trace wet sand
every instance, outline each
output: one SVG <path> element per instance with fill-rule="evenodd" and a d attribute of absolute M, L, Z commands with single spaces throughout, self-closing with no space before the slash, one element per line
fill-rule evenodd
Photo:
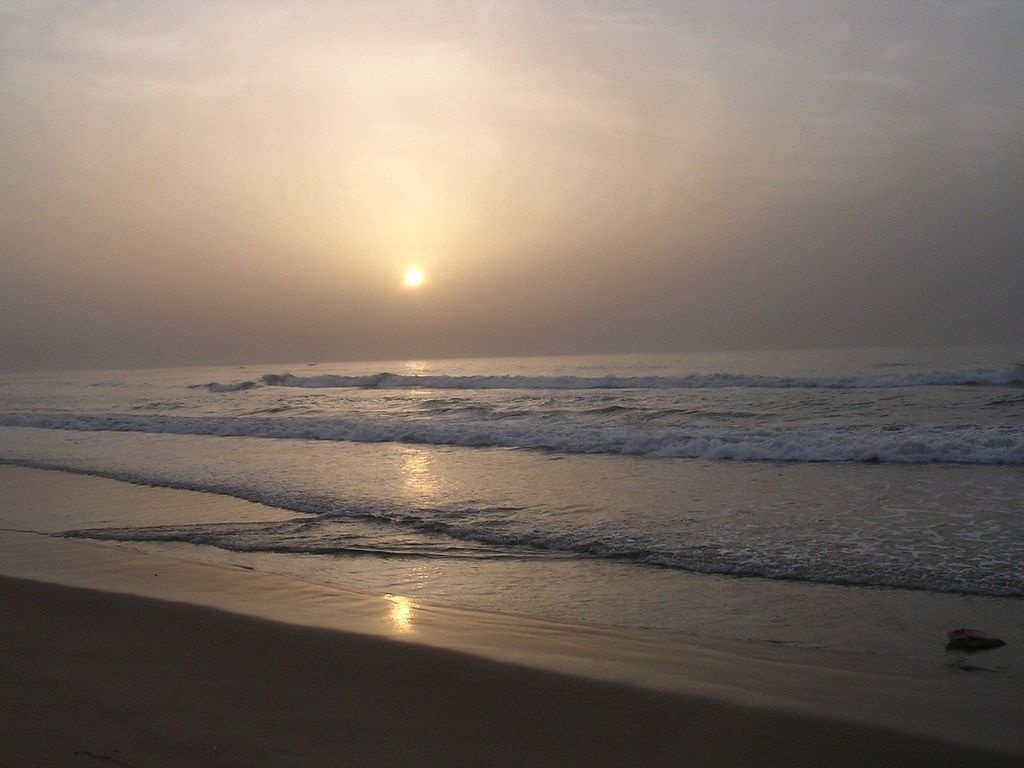
<path fill-rule="evenodd" d="M 686 764 L 696 766 L 802 765 L 1019 766 L 1019 759 L 886 730 L 565 676 L 387 639 L 272 622 L 181 604 L 4 578 L 0 580 L 0 611 L 5 618 L 0 638 L 2 747 L 6 764 L 44 766 L 107 765 L 166 766 L 631 765 Z"/>

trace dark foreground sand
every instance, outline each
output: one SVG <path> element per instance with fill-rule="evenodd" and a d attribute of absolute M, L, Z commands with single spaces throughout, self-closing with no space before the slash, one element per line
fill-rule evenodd
<path fill-rule="evenodd" d="M 1021 766 L 1021 757 L 980 751 L 881 729 L 643 690 L 511 666 L 445 651 L 391 640 L 276 623 L 193 606 L 0 577 L 0 764 L 7 766 L 585 766 Z"/>

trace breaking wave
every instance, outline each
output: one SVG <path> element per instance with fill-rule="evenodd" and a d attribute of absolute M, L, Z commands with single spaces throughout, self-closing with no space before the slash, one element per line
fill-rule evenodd
<path fill-rule="evenodd" d="M 224 383 L 212 382 L 204 384 L 197 384 L 189 385 L 189 389 L 205 389 L 212 392 L 221 393 L 241 391 L 255 388 L 259 386 L 258 382 L 251 381 L 244 381 L 233 383 Z"/>
<path fill-rule="evenodd" d="M 944 426 L 744 427 L 699 425 L 680 427 L 593 426 L 561 423 L 470 421 L 448 422 L 396 418 L 222 417 L 125 414 L 89 415 L 60 413 L 0 414 L 0 426 L 80 431 L 103 431 L 381 443 L 395 442 L 468 447 L 493 447 L 547 450 L 570 454 L 605 454 L 650 457 L 786 462 L 835 462 L 848 461 L 896 463 L 1024 464 L 1024 426 Z"/>
<path fill-rule="evenodd" d="M 268 373 L 256 381 L 196 384 L 191 388 L 203 388 L 213 392 L 234 392 L 264 386 L 311 388 L 417 389 L 531 389 L 554 390 L 621 389 L 785 388 L 820 389 L 860 389 L 947 386 L 1001 386 L 1024 385 L 1024 362 L 1002 370 L 985 369 L 962 371 L 930 371 L 834 376 L 780 376 L 722 373 L 696 373 L 680 376 L 604 376 L 600 377 L 499 375 L 493 376 L 407 375 L 384 372 L 362 376 L 337 375 L 297 376 L 287 373 Z"/>

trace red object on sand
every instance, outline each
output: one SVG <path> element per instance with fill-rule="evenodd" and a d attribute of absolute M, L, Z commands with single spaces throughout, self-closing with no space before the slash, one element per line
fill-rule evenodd
<path fill-rule="evenodd" d="M 978 650 L 994 648 L 1004 646 L 1005 642 L 1001 639 L 974 629 L 962 628 L 947 632 L 948 641 L 946 648 L 956 650 Z"/>

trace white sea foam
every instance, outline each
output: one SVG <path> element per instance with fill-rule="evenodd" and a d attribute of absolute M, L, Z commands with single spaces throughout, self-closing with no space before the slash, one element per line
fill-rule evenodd
<path fill-rule="evenodd" d="M 1009 368 L 955 371 L 935 370 L 930 371 L 834 376 L 779 376 L 729 373 L 694 373 L 682 376 L 613 376 L 591 377 L 578 376 L 472 375 L 406 375 L 384 372 L 363 376 L 334 375 L 296 376 L 289 373 L 267 373 L 260 380 L 221 384 L 216 382 L 193 385 L 215 392 L 233 392 L 263 386 L 278 386 L 304 388 L 427 389 L 537 389 L 546 390 L 627 389 L 791 388 L 816 389 L 862 389 L 940 386 L 1001 386 L 1024 385 L 1024 363 Z"/>
<path fill-rule="evenodd" d="M 378 443 L 395 442 L 472 447 L 499 447 L 548 450 L 571 454 L 605 454 L 639 456 L 787 462 L 829 462 L 852 461 L 894 463 L 1024 464 L 1024 426 L 953 426 L 747 427 L 698 425 L 690 427 L 593 426 L 558 422 L 431 421 L 390 417 L 341 418 L 186 416 L 123 414 L 95 415 L 58 413 L 0 414 L 0 426 L 40 428 L 58 430 L 134 432 Z"/>

